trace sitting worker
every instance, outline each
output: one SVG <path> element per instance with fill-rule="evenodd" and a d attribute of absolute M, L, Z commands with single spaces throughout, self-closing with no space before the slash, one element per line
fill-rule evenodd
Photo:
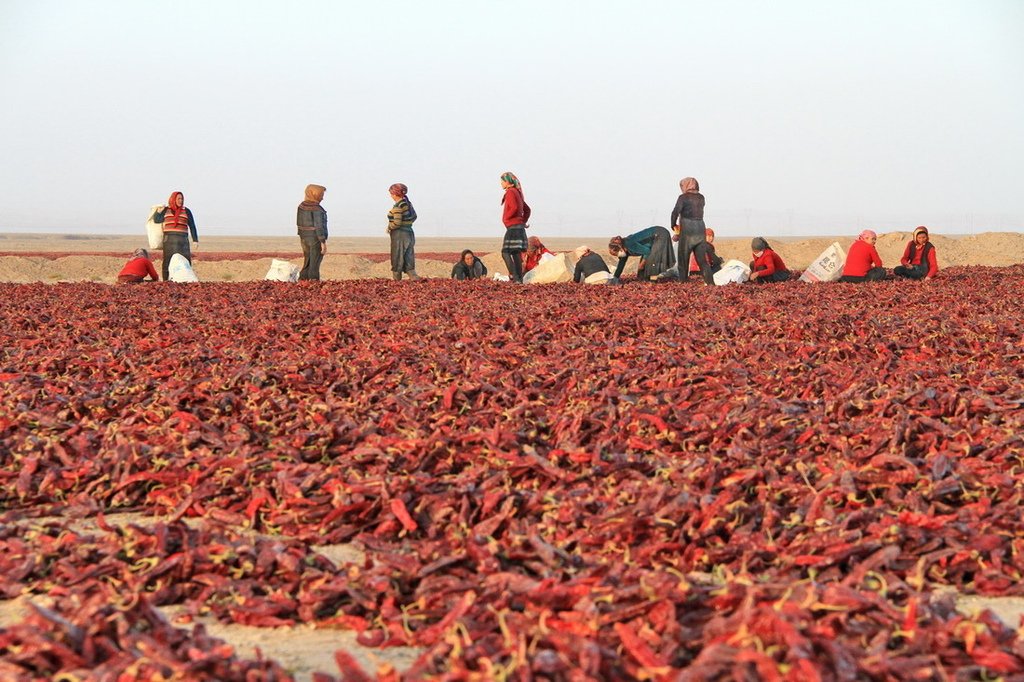
<path fill-rule="evenodd" d="M 619 279 L 630 256 L 637 256 L 641 259 L 637 275 L 638 279 L 649 280 L 672 268 L 675 263 L 675 254 L 672 245 L 672 235 L 666 227 L 652 226 L 626 237 L 616 236 L 609 243 L 609 252 L 619 259 L 613 278 Z"/>
<path fill-rule="evenodd" d="M 541 261 L 543 254 L 554 254 L 545 247 L 538 237 L 532 235 L 528 240 L 528 245 L 527 249 L 523 254 L 523 270 L 524 274 L 535 268 Z"/>
<path fill-rule="evenodd" d="M 467 280 L 483 278 L 487 273 L 487 268 L 479 258 L 469 249 L 465 249 L 461 254 L 460 260 L 452 268 L 451 278 L 459 280 Z"/>
<path fill-rule="evenodd" d="M 877 239 L 876 233 L 871 230 L 864 230 L 850 248 L 843 269 L 843 274 L 839 281 L 844 282 L 858 283 L 868 281 L 878 281 L 884 279 L 886 274 L 880 257 L 875 246 Z"/>
<path fill-rule="evenodd" d="M 790 273 L 779 255 L 773 250 L 765 239 L 761 237 L 753 238 L 751 245 L 754 260 L 750 265 L 751 272 L 750 281 L 759 283 L 787 281 L 790 277 Z"/>
<path fill-rule="evenodd" d="M 716 254 L 714 245 L 715 233 L 710 227 L 705 230 L 706 239 L 705 244 L 705 254 L 706 262 L 710 269 L 712 275 L 720 270 L 723 263 L 724 259 Z M 697 258 L 696 251 L 691 251 L 689 266 L 689 275 L 700 275 L 701 273 Z"/>
<path fill-rule="evenodd" d="M 574 271 L 573 281 L 577 283 L 584 281 L 598 273 L 607 273 L 610 275 L 606 278 L 600 278 L 605 282 L 611 279 L 609 268 L 602 257 L 594 252 L 587 246 L 583 245 L 574 250 L 574 254 L 577 259 L 576 265 Z"/>
<path fill-rule="evenodd" d="M 129 283 L 131 284 L 143 282 L 147 275 L 154 281 L 159 281 L 159 276 L 154 267 L 151 261 L 147 250 L 141 248 L 135 250 L 130 258 L 118 275 L 118 283 Z"/>
<path fill-rule="evenodd" d="M 914 230 L 912 239 L 907 245 L 901 261 L 901 265 L 894 268 L 893 273 L 898 276 L 917 280 L 934 278 L 938 271 L 936 249 L 930 242 L 927 227 L 919 226 Z"/>

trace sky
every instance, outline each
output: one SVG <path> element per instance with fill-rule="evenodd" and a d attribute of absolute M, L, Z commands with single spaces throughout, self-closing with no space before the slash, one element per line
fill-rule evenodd
<path fill-rule="evenodd" d="M 324 184 L 331 235 L 384 236 L 391 183 L 404 182 L 419 215 L 417 234 L 431 237 L 502 236 L 499 174 L 516 172 L 532 210 L 531 234 L 560 237 L 620 234 L 669 221 L 681 177 L 696 176 L 707 200 L 705 220 L 720 236 L 854 234 L 865 228 L 891 232 L 924 224 L 941 234 L 1024 229 L 1024 2 L 1018 0 L 707 1 L 443 0 L 411 2 L 176 0 L 0 0 L 0 232 L 141 233 L 150 208 L 180 189 L 206 235 L 293 235 L 295 207 L 308 183 Z"/>

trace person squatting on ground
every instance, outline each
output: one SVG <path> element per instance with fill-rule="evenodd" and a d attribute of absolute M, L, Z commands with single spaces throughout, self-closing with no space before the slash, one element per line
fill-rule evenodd
<path fill-rule="evenodd" d="M 388 215 L 388 225 L 387 229 L 391 242 L 391 267 L 393 279 L 397 281 L 401 280 L 403 273 L 408 273 L 410 279 L 414 281 L 422 279 L 415 271 L 415 255 L 414 251 L 415 239 L 412 225 L 417 218 L 417 214 L 407 196 L 408 190 L 407 186 L 401 183 L 395 183 L 389 187 L 389 194 L 395 203 Z"/>
<path fill-rule="evenodd" d="M 652 226 L 624 237 L 618 236 L 611 238 L 608 246 L 610 255 L 619 258 L 613 277 L 619 280 L 630 256 L 637 256 L 641 258 L 637 274 L 638 279 L 647 281 L 672 268 L 675 262 L 670 231 L 663 226 Z"/>
<path fill-rule="evenodd" d="M 935 246 L 931 244 L 927 227 L 919 226 L 914 230 L 912 240 L 907 244 L 901 261 L 901 265 L 894 268 L 893 272 L 896 276 L 918 280 L 924 278 L 929 280 L 935 277 L 938 271 L 936 252 Z"/>
<path fill-rule="evenodd" d="M 466 280 L 479 279 L 485 277 L 487 273 L 487 268 L 479 258 L 470 249 L 466 249 L 461 253 L 460 260 L 452 267 L 451 278 L 458 280 Z"/>
<path fill-rule="evenodd" d="M 304 259 L 303 266 L 299 275 L 299 280 L 320 280 L 320 266 L 327 249 L 326 244 L 328 237 L 327 214 L 321 204 L 326 190 L 324 186 L 310 184 L 305 187 L 305 198 L 297 207 L 297 228 Z"/>
<path fill-rule="evenodd" d="M 708 228 L 705 231 L 706 262 L 711 271 L 712 275 L 716 273 L 721 269 L 724 259 L 717 255 L 715 248 L 713 244 L 715 237 L 714 229 Z M 691 252 L 689 264 L 689 275 L 700 275 L 700 268 L 697 262 L 695 252 Z"/>
<path fill-rule="evenodd" d="M 502 257 L 508 271 L 508 275 L 513 282 L 522 283 L 524 272 L 521 253 L 528 250 L 526 231 L 531 214 L 531 209 L 525 201 L 520 182 L 512 172 L 505 172 L 500 177 L 500 185 L 505 191 L 502 199 L 503 211 L 502 219 L 505 227 L 505 234 L 502 246 Z"/>
<path fill-rule="evenodd" d="M 859 237 L 851 246 L 844 265 L 843 272 L 840 282 L 860 283 L 867 281 L 879 281 L 884 279 L 886 275 L 881 259 L 875 246 L 877 239 L 876 233 L 871 230 L 863 230 Z"/>
<path fill-rule="evenodd" d="M 159 276 L 155 269 L 146 249 L 140 248 L 135 250 L 128 261 L 118 275 L 118 283 L 123 284 L 133 284 L 143 282 L 147 275 L 154 281 L 159 281 Z"/>
<path fill-rule="evenodd" d="M 779 255 L 773 250 L 765 239 L 760 236 L 752 240 L 751 244 L 754 260 L 750 265 L 751 272 L 750 281 L 759 283 L 774 282 L 782 282 L 790 279 L 790 273 Z"/>
<path fill-rule="evenodd" d="M 712 272 L 708 265 L 706 229 L 704 218 L 705 197 L 700 193 L 698 181 L 690 176 L 680 181 L 681 193 L 672 212 L 670 225 L 676 233 L 674 239 L 678 240 L 678 255 L 676 261 L 679 265 L 679 281 L 683 282 L 688 281 L 688 268 L 684 264 L 689 264 L 691 252 L 694 256 L 704 282 L 709 285 L 713 284 Z"/>
<path fill-rule="evenodd" d="M 541 259 L 544 254 L 552 254 L 550 250 L 546 248 L 539 238 L 535 236 L 530 236 L 528 240 L 528 247 L 523 256 L 523 274 L 528 273 L 540 263 Z"/>
<path fill-rule="evenodd" d="M 609 269 L 603 258 L 599 255 L 595 253 L 587 246 L 583 245 L 574 250 L 574 254 L 577 259 L 574 271 L 573 281 L 576 283 L 587 280 L 590 276 L 599 272 L 610 273 Z"/>
<path fill-rule="evenodd" d="M 192 211 L 185 206 L 182 192 L 176 191 L 171 193 L 166 206 L 155 212 L 152 218 L 153 222 L 162 224 L 163 239 L 162 250 L 162 277 L 164 281 L 168 281 L 169 263 L 174 254 L 180 254 L 192 265 L 191 251 L 188 238 L 190 232 L 193 244 L 198 244 L 197 228 Z"/>

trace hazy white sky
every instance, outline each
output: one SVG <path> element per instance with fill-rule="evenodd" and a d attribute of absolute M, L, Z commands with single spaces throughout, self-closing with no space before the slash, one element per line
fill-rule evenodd
<path fill-rule="evenodd" d="M 864 228 L 907 229 L 921 223 L 945 233 L 1024 228 L 1024 0 L 710 1 L 577 2 L 560 0 L 389 2 L 69 0 L 0 0 L 0 230 L 141 231 L 149 207 L 182 190 L 203 234 L 294 234 L 295 207 L 307 182 L 324 184 L 332 235 L 383 235 L 391 182 L 405 182 L 420 216 L 415 228 L 421 236 L 493 235 L 501 239 L 499 173 L 517 172 L 534 212 L 531 232 L 540 235 L 598 235 L 667 224 L 682 176 L 697 176 L 707 200 L 706 221 L 722 235 L 847 234 Z"/>

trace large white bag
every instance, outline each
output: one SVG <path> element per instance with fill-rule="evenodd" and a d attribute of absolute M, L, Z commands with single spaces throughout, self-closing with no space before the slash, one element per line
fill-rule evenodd
<path fill-rule="evenodd" d="M 719 271 L 713 275 L 713 280 L 715 284 L 720 286 L 732 283 L 742 283 L 750 280 L 750 269 L 748 265 L 738 260 L 729 260 L 724 263 Z"/>
<path fill-rule="evenodd" d="M 168 270 L 168 280 L 174 282 L 198 282 L 199 280 L 188 260 L 184 256 L 179 253 L 175 253 L 170 260 Z"/>
<path fill-rule="evenodd" d="M 163 238 L 162 224 L 154 222 L 153 218 L 154 214 L 164 209 L 164 205 L 156 205 L 151 207 L 146 226 L 146 230 L 148 239 L 149 249 L 156 250 L 162 248 L 162 236 Z"/>
<path fill-rule="evenodd" d="M 534 268 L 524 275 L 523 282 L 527 284 L 536 284 L 560 282 L 570 282 L 573 277 L 573 269 L 568 254 L 554 254 L 552 258 L 542 261 Z"/>
<path fill-rule="evenodd" d="M 297 282 L 300 274 L 300 268 L 287 260 L 273 259 L 270 268 L 267 273 L 265 280 L 279 281 L 284 282 Z"/>
<path fill-rule="evenodd" d="M 828 282 L 835 281 L 841 278 L 846 258 L 846 254 L 837 241 L 824 250 L 818 257 L 801 275 L 800 281 L 807 282 Z"/>
<path fill-rule="evenodd" d="M 608 284 L 613 278 L 612 273 L 605 271 L 598 271 L 586 277 L 583 281 L 587 284 Z"/>

